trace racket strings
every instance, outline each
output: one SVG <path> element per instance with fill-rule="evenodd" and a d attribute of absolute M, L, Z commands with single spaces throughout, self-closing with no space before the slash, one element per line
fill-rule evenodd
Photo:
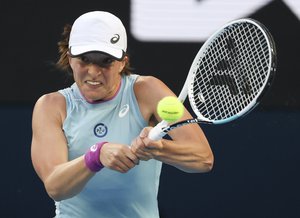
<path fill-rule="evenodd" d="M 237 23 L 226 28 L 214 38 L 206 49 L 204 54 L 199 59 L 194 71 L 194 79 L 191 85 L 191 89 L 189 94 L 191 105 L 199 111 L 200 115 L 210 120 L 223 120 L 236 115 L 245 109 L 259 94 L 266 81 L 268 74 L 270 62 L 269 46 L 268 41 L 260 28 L 251 23 Z"/>

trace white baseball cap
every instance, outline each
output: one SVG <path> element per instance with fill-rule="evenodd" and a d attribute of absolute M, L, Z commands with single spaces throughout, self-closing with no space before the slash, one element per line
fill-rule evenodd
<path fill-rule="evenodd" d="M 102 52 L 110 55 L 114 57 L 119 60 L 123 59 L 127 48 L 127 39 L 126 30 L 120 19 L 114 15 L 108 12 L 102 11 L 93 11 L 84 14 L 78 17 L 73 24 L 72 27 L 69 40 L 69 51 L 71 55 L 76 56 L 87 52 L 96 51 Z"/>

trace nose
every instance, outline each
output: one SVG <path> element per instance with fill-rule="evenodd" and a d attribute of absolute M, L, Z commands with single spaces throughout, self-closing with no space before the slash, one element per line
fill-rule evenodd
<path fill-rule="evenodd" d="M 88 67 L 88 72 L 89 74 L 97 76 L 102 74 L 102 70 L 104 70 L 99 66 L 95 64 L 89 64 Z"/>

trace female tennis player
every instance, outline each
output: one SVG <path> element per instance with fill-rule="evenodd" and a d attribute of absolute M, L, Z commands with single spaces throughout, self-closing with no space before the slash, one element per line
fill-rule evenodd
<path fill-rule="evenodd" d="M 213 155 L 208 141 L 198 124 L 190 125 L 175 129 L 169 132 L 170 139 L 150 140 L 147 136 L 153 125 L 161 120 L 156 111 L 157 104 L 164 96 L 176 96 L 163 82 L 154 77 L 134 74 L 130 71 L 128 54 L 126 53 L 127 45 L 126 31 L 121 21 L 114 15 L 108 12 L 100 11 L 92 11 L 79 16 L 72 25 L 66 25 L 63 34 L 63 39 L 58 43 L 60 55 L 57 65 L 62 69 L 72 73 L 75 82 L 72 86 L 58 91 L 41 96 L 36 103 L 33 112 L 32 126 L 33 130 L 31 150 L 33 166 L 42 181 L 49 196 L 55 201 L 57 218 L 102 217 L 110 218 L 123 217 L 133 218 L 137 217 L 150 218 L 159 218 L 157 197 L 159 181 L 162 163 L 169 164 L 187 173 L 201 173 L 211 171 L 213 164 Z M 191 114 L 185 109 L 182 119 L 191 118 Z"/>

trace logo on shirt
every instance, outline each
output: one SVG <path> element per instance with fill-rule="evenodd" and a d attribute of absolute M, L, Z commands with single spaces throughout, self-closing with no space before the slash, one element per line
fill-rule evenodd
<path fill-rule="evenodd" d="M 108 129 L 106 125 L 102 123 L 97 124 L 94 128 L 94 135 L 101 138 L 102 137 L 104 137 L 107 133 Z"/>
<path fill-rule="evenodd" d="M 119 117 L 122 118 L 123 117 L 128 113 L 129 109 L 129 105 L 127 104 L 126 104 L 122 106 L 119 112 Z"/>

